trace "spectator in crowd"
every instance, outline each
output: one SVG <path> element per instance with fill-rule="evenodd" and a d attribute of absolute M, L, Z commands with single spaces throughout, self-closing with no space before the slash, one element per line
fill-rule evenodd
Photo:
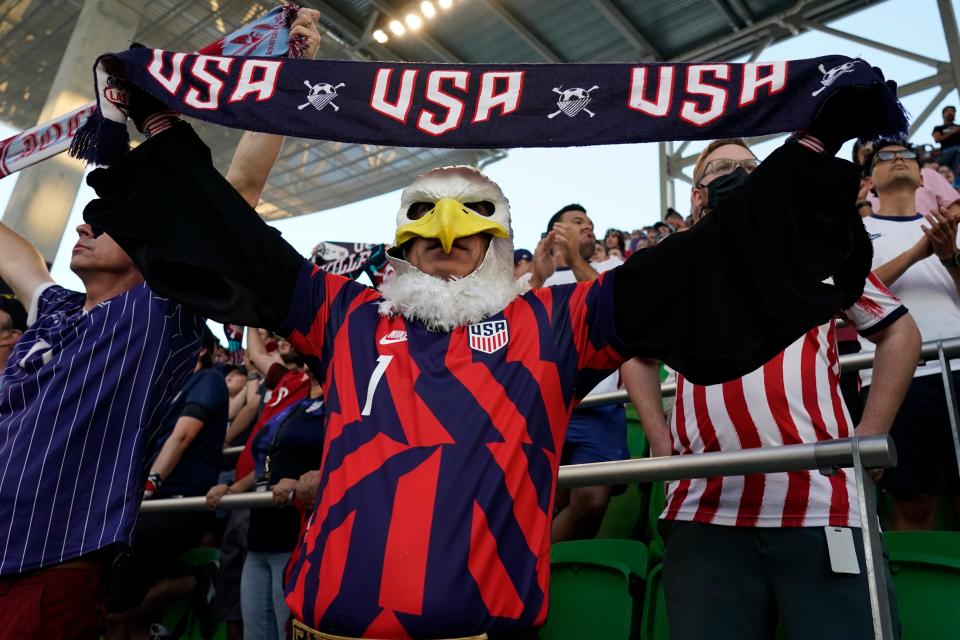
<path fill-rule="evenodd" d="M 954 185 L 955 181 L 955 174 L 953 170 L 949 167 L 944 165 L 940 165 L 935 169 L 940 175 L 944 177 L 950 185 Z"/>
<path fill-rule="evenodd" d="M 917 211 L 915 192 L 923 181 L 915 152 L 909 144 L 901 141 L 884 141 L 877 144 L 868 164 L 879 200 L 878 211 L 864 221 L 874 246 L 873 268 L 882 282 L 910 307 L 925 342 L 956 337 L 960 329 L 960 264 L 956 238 L 958 215 L 947 211 Z M 942 483 L 951 497 L 955 511 L 960 514 L 960 485 L 939 361 L 933 360 L 916 368 L 913 380 L 891 431 L 897 447 L 898 466 L 883 473 L 882 485 L 893 497 L 893 529 L 932 529 L 937 496 Z M 868 401 L 883 392 L 878 388 L 883 369 L 879 365 L 863 373 Z M 960 361 L 954 360 L 952 366 L 955 382 L 960 383 L 957 371 Z M 864 344 L 864 351 L 871 351 L 871 345 Z"/>
<path fill-rule="evenodd" d="M 3 386 L 3 371 L 10 355 L 26 328 L 27 314 L 21 303 L 11 294 L 0 294 L 0 391 Z"/>
<path fill-rule="evenodd" d="M 527 274 L 532 272 L 532 265 L 533 255 L 528 249 L 516 249 L 514 252 L 514 278 L 517 279 Z"/>
<path fill-rule="evenodd" d="M 625 234 L 620 230 L 611 228 L 607 230 L 602 243 L 604 247 L 606 255 L 609 255 L 609 251 L 612 249 L 618 249 L 619 251 L 621 260 L 623 259 L 623 255 L 626 251 Z"/>
<path fill-rule="evenodd" d="M 665 509 L 659 525 L 665 541 L 663 576 L 672 639 L 678 640 L 710 638 L 774 638 L 779 613 L 787 638 L 861 638 L 873 634 L 855 485 L 852 474 L 842 470 L 829 477 L 814 471 L 689 480 L 668 483 Z M 877 345 L 878 390 L 855 429 L 840 399 L 834 321 L 815 327 L 759 369 L 722 385 L 695 385 L 679 373 L 670 429 L 661 420 L 643 421 L 654 456 L 685 455 L 813 442 L 853 435 L 873 435 L 887 432 L 907 385 L 919 350 L 919 337 L 912 319 L 898 300 L 871 276 L 859 301 L 845 313 L 849 322 Z M 741 139 L 711 141 L 696 160 L 690 208 L 697 223 L 708 213 L 709 191 L 714 181 L 738 179 L 748 190 L 757 159 Z M 818 184 L 827 200 L 847 197 L 859 174 L 851 164 L 807 149 L 790 170 L 798 185 Z M 845 539 L 845 552 L 856 558 L 861 568 L 859 576 L 837 575 L 830 570 L 832 554 L 824 531 L 827 526 L 854 530 Z M 660 398 L 655 369 L 648 363 L 639 406 L 654 405 Z"/>
<path fill-rule="evenodd" d="M 679 232 L 686 231 L 688 227 L 684 218 L 679 212 L 672 208 L 668 208 L 664 220 L 673 232 Z"/>
<path fill-rule="evenodd" d="M 131 548 L 115 562 L 110 579 L 109 606 L 112 613 L 107 637 L 111 639 L 144 637 L 153 619 L 170 600 L 190 595 L 200 584 L 202 593 L 206 594 L 210 582 L 192 574 L 183 575 L 179 562 L 180 555 L 199 545 L 213 525 L 212 514 L 192 511 L 173 512 L 141 514 L 136 522 Z M 216 481 L 220 471 L 224 436 L 227 424 L 228 396 L 224 378 L 212 367 L 216 341 L 208 328 L 204 327 L 202 347 L 194 371 L 174 397 L 164 419 L 161 432 L 162 446 L 150 466 L 143 499 L 200 496 Z M 163 590 L 148 592 L 163 580 L 167 582 Z"/>
<path fill-rule="evenodd" d="M 665 222 L 659 221 L 653 224 L 654 234 L 654 241 L 658 244 L 665 238 L 673 234 L 674 230 Z"/>
<path fill-rule="evenodd" d="M 247 538 L 247 553 L 244 561 L 241 584 L 241 600 L 245 637 L 258 640 L 280 640 L 287 637 L 286 629 L 290 611 L 284 600 L 283 581 L 284 569 L 298 540 L 301 527 L 301 511 L 290 508 L 278 510 L 265 509 L 251 510 Z M 271 490 L 276 506 L 287 505 L 300 477 L 319 468 L 323 450 L 324 416 L 321 387 L 310 373 L 310 395 L 278 413 L 258 432 L 252 444 L 258 490 Z"/>
<path fill-rule="evenodd" d="M 921 183 L 915 194 L 915 211 L 925 214 L 931 212 L 939 212 L 945 208 L 951 216 L 960 216 L 960 194 L 947 179 L 931 166 L 925 166 L 920 169 Z M 856 205 L 861 216 L 866 217 L 873 214 L 876 210 L 878 205 L 878 197 L 873 186 L 868 164 L 870 156 L 861 154 L 864 158 L 863 165 L 864 174 L 860 192 Z M 875 143 L 866 143 L 862 148 L 871 154 L 875 148 Z"/>
<path fill-rule="evenodd" d="M 637 231 L 636 241 L 632 250 L 634 252 L 654 246 L 655 246 L 655 242 L 654 238 L 655 232 L 651 227 L 645 227 L 645 228 Z"/>
<path fill-rule="evenodd" d="M 20 300 L 31 300 L 30 326 L 8 356 L 0 399 L 0 428 L 5 444 L 0 453 L 0 538 L 6 540 L 0 562 L 0 638 L 40 637 L 46 629 L 72 629 L 78 637 L 96 637 L 102 630 L 106 600 L 104 574 L 118 548 L 129 543 L 143 489 L 143 442 L 155 438 L 161 425 L 161 409 L 184 380 L 196 358 L 203 320 L 179 304 L 153 294 L 130 259 L 108 234 L 95 234 L 88 224 L 80 224 L 70 266 L 84 284 L 85 292 L 72 292 L 54 284 L 39 253 L 22 237 L 0 223 L 0 275 Z"/>
<path fill-rule="evenodd" d="M 947 167 L 956 174 L 958 162 L 960 162 L 960 129 L 955 122 L 956 108 L 952 105 L 943 107 L 942 112 L 943 123 L 934 127 L 932 134 L 934 141 L 940 145 L 940 151 L 937 158 L 940 165 Z M 954 188 L 960 185 L 953 183 Z"/>
<path fill-rule="evenodd" d="M 767 215 L 745 235 L 737 228 L 742 216 L 715 216 L 694 233 L 683 234 L 592 280 L 519 294 L 512 274 L 509 206 L 498 186 L 473 168 L 455 167 L 434 170 L 415 180 L 402 194 L 392 257 L 399 274 L 378 292 L 321 270 L 291 249 L 215 172 L 206 149 L 185 123 L 174 123 L 161 139 L 140 144 L 123 162 L 96 174 L 103 191 L 122 194 L 122 204 L 97 200 L 84 214 L 121 238 L 157 285 L 235 322 L 279 328 L 305 356 L 323 381 L 328 413 L 318 500 L 289 568 L 287 595 L 297 633 L 379 637 L 534 636 L 547 611 L 550 513 L 561 443 L 574 402 L 631 355 L 657 354 L 693 379 L 717 382 L 751 370 L 809 324 L 830 314 L 839 301 L 858 294 L 859 282 L 820 286 L 823 273 L 858 272 L 866 252 L 846 245 L 849 238 L 866 241 L 862 226 L 843 217 L 850 203 L 818 202 L 816 189 L 784 193 L 794 182 L 784 167 L 796 153 L 788 148 L 757 181 L 777 200 L 737 199 L 745 217 L 780 208 L 784 217 Z M 170 280 L 142 250 L 144 237 L 154 255 L 162 256 L 184 242 L 201 254 L 206 240 L 177 232 L 198 220 L 230 220 L 232 245 L 216 258 L 218 282 L 183 276 L 196 268 L 186 265 Z M 711 293 L 721 301 L 734 296 L 752 307 L 725 305 L 720 315 L 704 296 L 673 296 L 656 322 L 637 314 L 635 304 L 649 285 L 649 275 L 694 259 L 709 263 L 683 275 L 694 290 L 708 279 Z M 716 260 L 719 251 L 771 259 L 763 278 L 741 262 Z M 210 295 L 229 282 L 257 295 L 256 306 Z M 699 337 L 672 330 L 692 317 L 703 330 Z M 828 104 L 853 105 L 855 95 L 841 89 Z M 774 244 L 788 228 L 800 244 Z M 791 211 L 780 202 L 783 195 L 802 201 Z M 814 183 L 825 182 L 831 166 L 812 175 Z M 575 235 L 552 230 L 552 243 Z M 795 298 L 760 283 L 782 284 Z M 805 251 L 814 236 L 819 251 Z"/>
<path fill-rule="evenodd" d="M 589 260 L 591 262 L 603 262 L 607 260 L 608 256 L 608 250 L 601 241 L 597 240 L 594 244 L 594 251 Z"/>
<path fill-rule="evenodd" d="M 594 280 L 602 273 L 622 264 L 622 258 L 610 258 L 591 262 L 596 244 L 592 222 L 581 204 L 571 204 L 563 207 L 549 219 L 546 235 L 537 246 L 534 257 L 534 275 L 530 283 L 534 288 Z M 625 412 L 622 404 L 611 404 L 587 409 L 575 409 L 571 415 L 561 456 L 561 464 L 577 464 L 625 459 L 629 458 Z M 552 542 L 591 538 L 597 534 L 614 489 L 610 484 L 557 491 L 551 538 Z M 592 393 L 608 393 L 618 390 L 618 373 L 613 373 L 593 387 Z M 622 493 L 622 486 L 615 490 Z"/>

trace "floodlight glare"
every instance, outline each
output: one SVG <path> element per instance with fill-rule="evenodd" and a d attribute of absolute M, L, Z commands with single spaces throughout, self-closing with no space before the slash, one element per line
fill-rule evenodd
<path fill-rule="evenodd" d="M 379 43 L 383 43 L 387 42 L 389 38 L 387 34 L 381 29 L 376 29 L 372 34 L 373 39 Z"/>
<path fill-rule="evenodd" d="M 402 36 L 405 32 L 405 28 L 402 23 L 398 20 L 392 20 L 389 24 L 390 30 L 397 36 Z"/>
<path fill-rule="evenodd" d="M 441 9 L 448 9 L 452 6 L 453 2 L 452 0 L 438 0 L 438 3 Z"/>
<path fill-rule="evenodd" d="M 418 15 L 410 13 L 412 14 L 407 15 L 405 19 L 407 26 L 412 30 L 418 30 L 422 25 L 422 19 Z"/>
<path fill-rule="evenodd" d="M 421 3 L 421 11 L 425 17 L 429 19 L 434 17 L 436 14 L 436 10 L 433 5 L 429 0 L 425 0 L 425 1 Z"/>

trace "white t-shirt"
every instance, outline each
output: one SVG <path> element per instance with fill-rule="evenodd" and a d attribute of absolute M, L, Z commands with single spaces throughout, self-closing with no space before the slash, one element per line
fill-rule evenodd
<path fill-rule="evenodd" d="M 850 436 L 854 428 L 840 391 L 840 371 L 834 321 L 814 328 L 760 368 L 728 383 L 704 386 L 691 383 L 679 374 L 671 426 L 671 441 L 675 455 L 760 448 L 819 441 Z M 786 473 L 757 474 L 668 482 L 664 518 L 727 526 L 767 527 L 860 526 L 859 510 L 853 476 L 847 469 L 828 477 L 815 470 Z M 898 300 L 871 274 L 861 298 L 845 314 L 850 324 L 867 336 L 889 325 L 906 312 Z"/>
<path fill-rule="evenodd" d="M 565 267 L 558 267 L 556 271 L 548 278 L 544 281 L 544 286 L 548 286 L 577 283 L 577 281 L 572 269 Z M 609 376 L 597 384 L 590 394 L 608 393 L 617 391 L 619 387 L 619 373 L 617 372 Z M 624 261 L 614 256 L 602 262 L 591 262 L 590 266 L 600 274 L 622 264 Z"/>
<path fill-rule="evenodd" d="M 937 257 L 933 255 L 911 266 L 890 288 L 891 292 L 903 301 L 917 324 L 924 342 L 960 336 L 960 297 L 950 275 Z M 890 261 L 914 245 L 924 235 L 920 227 L 924 220 L 919 214 L 912 218 L 895 218 L 876 215 L 864 218 L 864 224 L 872 240 L 874 252 L 873 269 Z M 917 368 L 915 377 L 938 374 L 940 370 L 939 361 L 933 360 Z M 872 382 L 872 370 L 863 370 L 861 374 L 864 386 Z M 873 352 L 876 346 L 861 338 L 862 352 Z M 960 360 L 954 360 L 951 366 L 952 370 L 960 370 Z"/>

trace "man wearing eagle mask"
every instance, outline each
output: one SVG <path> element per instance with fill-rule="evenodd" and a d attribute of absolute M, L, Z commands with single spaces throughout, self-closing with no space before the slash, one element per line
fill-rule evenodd
<path fill-rule="evenodd" d="M 288 569 L 287 600 L 295 619 L 295 638 L 535 638 L 548 613 L 550 523 L 561 447 L 571 410 L 596 384 L 632 356 L 658 358 L 696 382 L 710 385 L 750 372 L 804 333 L 859 298 L 870 263 L 869 242 L 854 208 L 859 174 L 853 165 L 790 140 L 748 176 L 738 176 L 711 200 L 712 214 L 687 233 L 670 238 L 592 281 L 528 291 L 512 278 L 512 233 L 508 200 L 494 182 L 470 166 L 435 169 L 415 179 L 402 193 L 391 259 L 398 275 L 378 291 L 318 269 L 288 245 L 212 167 L 209 151 L 187 125 L 179 121 L 131 151 L 126 161 L 89 175 L 99 196 L 83 213 L 93 228 L 107 232 L 131 255 L 152 288 L 216 320 L 269 328 L 287 337 L 322 382 L 328 415 L 316 506 Z M 840 91 L 811 128 L 831 152 L 849 137 L 865 134 L 862 119 L 845 117 L 861 106 L 864 95 Z M 260 167 L 280 146 L 262 134 L 248 134 L 237 155 Z M 663 291 L 655 315 L 642 308 L 646 289 L 670 275 L 688 284 L 683 291 Z"/>

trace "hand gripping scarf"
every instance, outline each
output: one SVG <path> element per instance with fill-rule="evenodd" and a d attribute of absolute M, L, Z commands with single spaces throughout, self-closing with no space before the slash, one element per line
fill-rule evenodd
<path fill-rule="evenodd" d="M 551 147 L 753 136 L 793 131 L 809 126 L 827 97 L 842 86 L 883 86 L 883 75 L 864 61 L 835 55 L 803 60 L 751 63 L 584 64 L 436 64 L 277 59 L 189 54 L 144 48 L 108 55 L 119 62 L 126 79 L 180 113 L 223 126 L 290 136 L 354 143 L 423 147 L 470 148 Z M 893 91 L 885 90 L 871 106 L 871 116 L 883 123 L 878 133 L 896 135 L 906 131 L 906 119 Z M 101 164 L 105 155 L 97 152 L 77 156 Z"/>

